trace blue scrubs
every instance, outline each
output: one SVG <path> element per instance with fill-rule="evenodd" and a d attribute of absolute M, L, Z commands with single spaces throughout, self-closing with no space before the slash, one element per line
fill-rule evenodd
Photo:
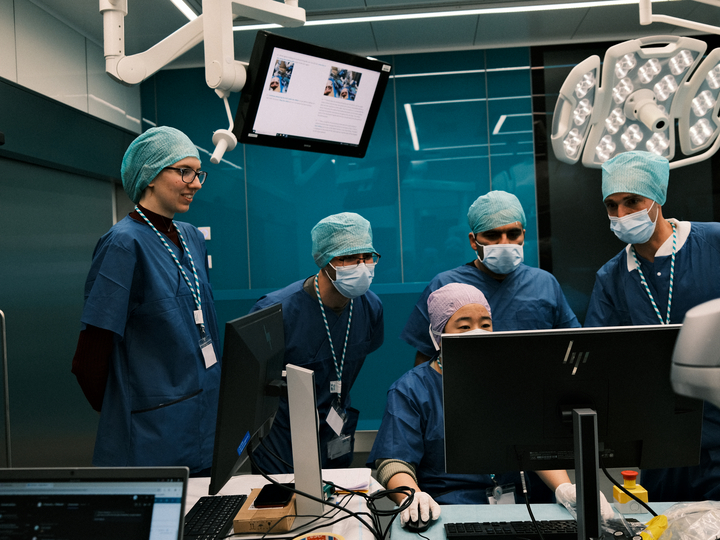
<path fill-rule="evenodd" d="M 678 248 L 676 253 L 670 323 L 682 323 L 687 311 L 698 304 L 720 297 L 720 223 L 679 222 L 675 221 L 678 228 Z M 640 277 L 633 259 L 626 248 L 598 270 L 584 326 L 620 326 L 660 324 Z M 706 402 L 704 408 L 701 459 L 700 466 L 643 471 L 641 483 L 648 490 L 650 501 L 681 501 L 720 500 L 720 409 Z M 660 312 L 665 320 L 667 309 L 672 243 L 671 237 L 660 249 L 652 263 L 638 256 L 646 280 Z"/>
<path fill-rule="evenodd" d="M 81 322 L 116 333 L 92 463 L 97 466 L 186 466 L 195 472 L 211 467 L 220 375 L 220 362 L 206 369 L 199 345 L 200 333 L 194 319 L 195 303 L 188 287 L 167 249 L 150 227 L 126 216 L 98 241 L 85 288 L 85 302 Z M 206 331 L 213 340 L 216 357 L 220 359 L 218 327 L 208 275 L 206 250 L 203 235 L 192 225 L 176 221 L 193 257 L 200 282 L 203 314 Z M 168 241 L 192 281 L 192 271 L 187 253 Z"/>
<path fill-rule="evenodd" d="M 353 457 L 352 451 L 334 459 L 329 459 L 327 453 L 328 442 L 334 438 L 335 433 L 327 423 L 326 418 L 336 394 L 330 394 L 330 382 L 337 380 L 334 364 L 325 326 L 317 297 L 303 290 L 304 279 L 261 298 L 252 308 L 252 312 L 281 302 L 283 310 L 285 346 L 285 364 L 292 364 L 314 371 L 320 430 L 320 449 L 323 468 L 344 468 L 349 466 Z M 342 377 L 342 405 L 348 414 L 342 433 L 350 435 L 353 446 L 359 411 L 351 408 L 350 392 L 367 355 L 379 348 L 384 340 L 383 310 L 381 301 L 371 290 L 354 300 L 352 318 Z M 287 398 L 281 398 L 278 410 L 269 434 L 263 443 L 289 464 L 293 463 Z M 333 310 L 326 307 L 325 311 L 338 361 L 340 362 L 348 324 L 349 302 L 339 317 Z M 289 473 L 293 470 L 280 462 L 260 445 L 253 455 L 259 468 L 268 473 Z"/>
<path fill-rule="evenodd" d="M 425 362 L 405 374 L 390 387 L 383 419 L 367 463 L 368 467 L 374 467 L 377 459 L 398 459 L 411 464 L 415 467 L 419 487 L 440 504 L 488 504 L 486 489 L 495 486 L 489 474 L 475 475 L 449 474 L 445 472 L 444 433 L 442 385 L 442 377 L 432 366 L 432 362 Z M 534 473 L 530 473 L 529 497 L 532 503 L 554 502 L 552 492 Z M 522 494 L 519 473 L 505 473 L 494 476 L 498 485 L 516 484 L 516 496 Z M 488 435 L 488 444 L 492 444 L 492 436 Z"/>
<path fill-rule="evenodd" d="M 427 299 L 432 292 L 449 283 L 462 283 L 472 285 L 484 293 L 491 307 L 494 331 L 521 330 L 578 327 L 580 326 L 556 279 L 548 272 L 522 264 L 502 281 L 497 280 L 475 267 L 472 262 L 441 273 L 434 277 L 422 293 L 405 326 L 400 337 L 417 350 L 429 357 L 435 356 L 435 350 L 429 335 L 429 318 L 427 308 Z"/>

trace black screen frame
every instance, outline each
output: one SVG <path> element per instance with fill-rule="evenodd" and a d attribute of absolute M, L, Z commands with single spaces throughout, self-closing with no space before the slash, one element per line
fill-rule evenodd
<path fill-rule="evenodd" d="M 232 476 L 236 474 L 247 459 L 247 445 L 260 434 L 268 430 L 277 411 L 284 384 L 282 377 L 285 350 L 282 305 L 277 303 L 226 323 L 223 350 L 221 378 L 209 494 L 216 495 Z M 244 442 L 242 450 L 238 450 Z"/>
<path fill-rule="evenodd" d="M 365 156 L 389 78 L 392 67 L 388 63 L 374 59 L 310 44 L 265 31 L 258 31 L 247 70 L 247 81 L 242 91 L 232 130 L 240 143 L 360 158 Z M 328 140 L 285 136 L 275 136 L 253 133 L 253 128 L 263 94 L 265 77 L 269 71 L 275 47 L 340 63 L 378 72 L 379 78 L 368 113 L 361 137 L 357 145 Z"/>
<path fill-rule="evenodd" d="M 670 375 L 673 349 L 681 325 L 563 329 L 489 333 L 482 335 L 447 334 L 442 336 L 446 470 L 450 473 L 477 474 L 524 470 L 574 469 L 572 408 L 589 408 L 597 413 L 600 464 L 605 467 L 638 467 L 642 469 L 694 465 L 699 464 L 703 401 L 676 395 L 672 389 Z"/>

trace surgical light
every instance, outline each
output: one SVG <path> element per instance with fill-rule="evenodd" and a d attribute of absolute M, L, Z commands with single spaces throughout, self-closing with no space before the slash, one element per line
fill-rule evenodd
<path fill-rule="evenodd" d="M 701 146 L 713 135 L 713 130 L 708 119 L 702 118 L 689 129 L 690 137 L 693 143 L 697 146 Z"/>
<path fill-rule="evenodd" d="M 586 72 L 576 86 L 575 93 L 578 98 L 584 98 L 587 94 L 590 89 L 595 85 L 595 78 L 593 72 Z"/>
<path fill-rule="evenodd" d="M 713 108 L 715 104 L 715 100 L 711 91 L 706 89 L 691 101 L 691 107 L 696 116 L 700 117 L 704 116 L 707 112 Z"/>
<path fill-rule="evenodd" d="M 613 135 L 618 132 L 619 128 L 626 122 L 626 118 L 621 108 L 618 107 L 614 109 L 606 119 L 605 122 L 606 129 L 609 134 Z"/>
<path fill-rule="evenodd" d="M 627 75 L 629 71 L 635 67 L 637 62 L 634 53 L 630 53 L 625 55 L 616 63 L 615 68 L 615 73 L 617 78 L 623 79 Z"/>
<path fill-rule="evenodd" d="M 647 151 L 655 153 L 658 155 L 663 156 L 667 150 L 669 146 L 669 141 L 663 132 L 659 132 L 653 134 L 646 144 Z"/>
<path fill-rule="evenodd" d="M 657 36 L 628 41 L 609 48 L 602 63 L 597 55 L 588 58 L 573 68 L 561 88 L 553 117 L 551 140 L 555 155 L 561 161 L 572 164 L 580 161 L 587 167 L 598 168 L 607 160 L 622 152 L 633 150 L 647 150 L 667 158 L 672 168 L 700 161 L 715 153 L 720 146 L 720 48 L 703 57 L 707 47 L 705 42 L 692 38 L 676 36 Z M 683 157 L 674 161 L 677 137 Z"/>
<path fill-rule="evenodd" d="M 632 92 L 634 88 L 632 81 L 628 78 L 624 78 L 613 88 L 612 95 L 614 101 L 618 104 L 622 104 L 625 100 Z"/>
<path fill-rule="evenodd" d="M 583 98 L 573 112 L 573 119 L 576 125 L 580 126 L 586 121 L 587 117 L 591 114 L 592 110 L 589 100 Z"/>
<path fill-rule="evenodd" d="M 656 58 L 651 58 L 642 66 L 638 70 L 638 77 L 643 84 L 646 84 L 653 80 L 661 71 L 662 69 L 660 62 Z"/>

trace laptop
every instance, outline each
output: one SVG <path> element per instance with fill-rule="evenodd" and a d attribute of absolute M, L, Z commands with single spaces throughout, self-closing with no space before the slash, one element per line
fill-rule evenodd
<path fill-rule="evenodd" d="M 183 540 L 184 509 L 188 480 L 188 469 L 184 467 L 153 467 L 149 468 L 92 468 L 0 469 L 0 538 L 13 539 L 17 538 L 72 539 L 99 538 L 106 540 Z"/>

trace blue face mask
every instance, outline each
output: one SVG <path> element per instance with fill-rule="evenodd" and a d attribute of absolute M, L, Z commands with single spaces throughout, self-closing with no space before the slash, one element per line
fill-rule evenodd
<path fill-rule="evenodd" d="M 630 244 L 642 244 L 648 241 L 652 236 L 656 226 L 657 219 L 653 222 L 649 216 L 649 209 L 645 209 L 634 213 L 626 215 L 621 218 L 615 217 L 610 217 L 610 228 L 621 241 Z M 650 208 L 650 210 L 655 203 L 654 201 Z"/>
<path fill-rule="evenodd" d="M 335 267 L 331 265 L 336 271 L 336 280 L 331 280 L 337 291 L 347 298 L 353 299 L 363 295 L 367 292 L 374 277 L 374 265 L 367 265 L 363 263 L 340 267 Z"/>
<path fill-rule="evenodd" d="M 523 261 L 523 249 L 522 245 L 516 244 L 502 244 L 482 245 L 476 242 L 476 245 L 482 249 L 483 255 L 482 259 L 478 253 L 477 257 L 487 269 L 497 274 L 505 275 L 514 271 Z"/>

